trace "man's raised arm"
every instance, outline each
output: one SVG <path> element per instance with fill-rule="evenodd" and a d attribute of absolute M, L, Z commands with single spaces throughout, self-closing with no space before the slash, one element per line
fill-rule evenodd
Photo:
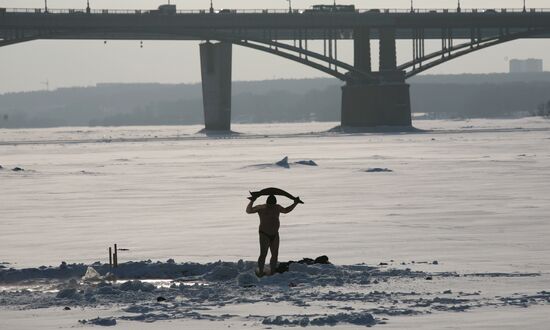
<path fill-rule="evenodd" d="M 259 208 L 257 206 L 255 207 L 253 206 L 254 200 L 255 199 L 250 199 L 250 201 L 247 206 L 246 211 L 246 213 L 250 214 L 257 213 Z"/>
<path fill-rule="evenodd" d="M 298 198 L 296 198 L 293 204 L 285 208 L 281 207 L 280 212 L 285 214 L 289 213 L 294 210 L 295 207 L 299 204 L 298 200 L 300 199 Z"/>

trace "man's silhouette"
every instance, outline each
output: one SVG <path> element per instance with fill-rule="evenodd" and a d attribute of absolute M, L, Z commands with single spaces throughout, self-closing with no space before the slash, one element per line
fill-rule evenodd
<path fill-rule="evenodd" d="M 295 199 L 293 204 L 285 208 L 278 204 L 275 195 L 269 195 L 265 204 L 253 206 L 255 199 L 251 198 L 246 210 L 248 214 L 258 213 L 260 220 L 259 231 L 260 253 L 258 260 L 258 276 L 264 276 L 264 267 L 268 249 L 271 250 L 270 273 L 273 274 L 277 267 L 277 262 L 279 246 L 279 230 L 280 224 L 279 217 L 280 213 L 289 213 L 298 205 L 299 201 L 298 197 Z"/>

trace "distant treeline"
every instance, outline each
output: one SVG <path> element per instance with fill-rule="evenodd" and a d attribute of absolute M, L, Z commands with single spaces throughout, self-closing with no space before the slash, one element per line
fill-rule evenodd
<path fill-rule="evenodd" d="M 546 103 L 550 98 L 550 82 L 526 82 L 524 83 L 507 83 L 495 84 L 491 83 L 462 85 L 458 84 L 411 84 L 411 96 L 412 106 L 415 112 L 424 112 L 440 118 L 482 118 L 526 116 L 535 114 L 541 103 Z"/>
<path fill-rule="evenodd" d="M 71 126 L 167 125 L 203 123 L 201 84 L 100 84 L 93 87 L 63 88 L 48 92 L 44 91 L 13 93 L 0 95 L 0 128 Z M 540 113 L 540 104 L 546 111 L 546 104 L 550 99 L 550 73 L 514 75 L 505 74 L 483 75 L 421 76 L 410 80 L 413 111 L 427 113 L 435 117 L 451 118 L 462 117 L 505 117 Z M 249 123 L 317 121 L 340 121 L 341 81 L 326 79 L 281 80 L 233 83 L 232 122 Z"/>

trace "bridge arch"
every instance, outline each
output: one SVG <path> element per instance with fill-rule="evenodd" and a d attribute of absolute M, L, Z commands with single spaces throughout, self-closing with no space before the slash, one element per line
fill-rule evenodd
<path fill-rule="evenodd" d="M 207 35 L 197 34 L 197 37 L 207 40 L 215 40 L 226 42 L 278 56 L 300 63 L 320 71 L 347 83 L 362 82 L 368 81 L 375 82 L 378 78 L 370 72 L 366 72 L 357 68 L 350 64 L 329 56 L 312 51 L 306 48 L 294 46 L 274 40 L 244 39 L 222 34 Z M 409 78 L 432 68 L 468 54 L 494 46 L 520 39 L 533 37 L 542 34 L 550 33 L 549 29 L 527 29 L 526 31 L 504 34 L 471 40 L 471 41 L 448 47 L 444 47 L 440 50 L 429 54 L 423 54 L 397 66 L 395 71 L 405 71 L 405 78 Z M 42 39 L 51 39 L 67 34 L 62 32 L 50 32 L 52 33 L 19 37 L 12 39 L 0 39 L 0 48 L 26 42 Z"/>
<path fill-rule="evenodd" d="M 379 78 L 374 75 L 370 72 L 366 72 L 358 69 L 352 65 L 324 55 L 303 48 L 290 45 L 273 40 L 267 41 L 263 40 L 237 39 L 229 37 L 219 36 L 216 40 L 228 42 L 245 47 L 268 53 L 295 61 L 321 71 L 347 83 L 362 82 L 376 82 Z M 401 71 L 405 72 L 405 78 L 410 78 L 418 74 L 455 59 L 487 48 L 520 39 L 534 37 L 538 35 L 550 33 L 549 29 L 528 29 L 524 31 L 511 33 L 505 33 L 494 36 L 474 38 L 467 42 L 456 45 L 451 45 L 435 52 L 417 57 L 396 67 L 396 71 Z M 319 62 L 312 61 L 309 57 L 319 60 Z M 348 71 L 344 73 L 338 70 L 338 68 Z"/>
<path fill-rule="evenodd" d="M 410 61 L 398 66 L 397 70 L 406 71 L 405 77 L 409 78 L 434 67 L 466 55 L 494 46 L 520 39 L 533 37 L 541 34 L 545 34 L 550 31 L 546 29 L 541 29 L 533 30 L 529 29 L 525 31 L 493 36 L 484 38 L 474 39 L 468 42 L 457 45 L 453 45 L 450 47 L 445 47 L 440 50 L 420 57 L 414 58 Z"/>

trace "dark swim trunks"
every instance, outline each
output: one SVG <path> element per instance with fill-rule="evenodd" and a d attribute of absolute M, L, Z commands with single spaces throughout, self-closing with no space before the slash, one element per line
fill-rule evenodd
<path fill-rule="evenodd" d="M 268 234 L 263 231 L 260 230 L 259 233 L 261 235 L 263 235 L 269 239 L 270 243 L 277 239 L 279 236 L 279 234 L 278 233 L 274 235 L 272 235 Z"/>

